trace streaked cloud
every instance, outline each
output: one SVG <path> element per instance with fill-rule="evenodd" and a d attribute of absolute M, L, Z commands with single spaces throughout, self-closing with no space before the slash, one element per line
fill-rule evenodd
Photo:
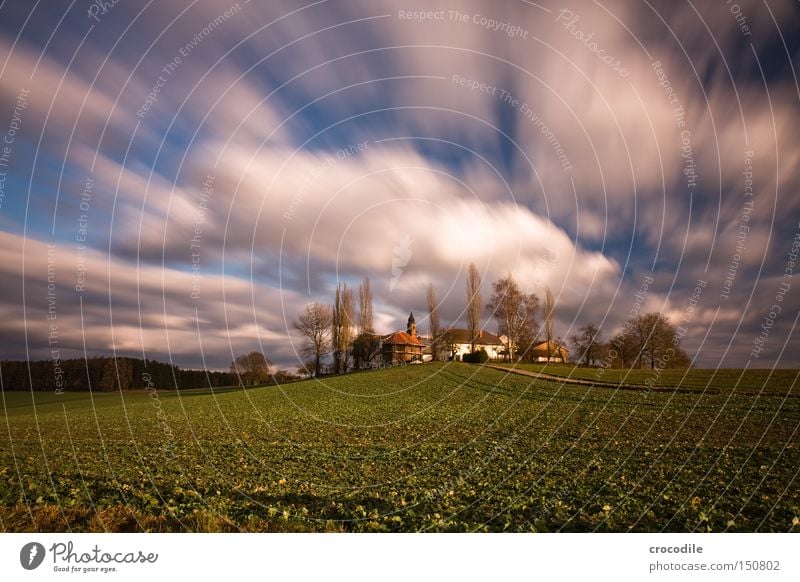
<path fill-rule="evenodd" d="M 306 301 L 329 301 L 336 282 L 371 276 L 381 330 L 400 328 L 410 309 L 423 315 L 425 287 L 434 282 L 448 323 L 462 321 L 465 271 L 470 261 L 479 266 L 487 296 L 491 280 L 513 271 L 524 287 L 541 294 L 547 284 L 558 297 L 558 333 L 566 337 L 585 322 L 602 323 L 607 335 L 620 328 L 644 276 L 654 277 L 644 307 L 679 317 L 698 280 L 708 282 L 685 341 L 703 365 L 741 365 L 785 275 L 800 208 L 800 137 L 794 129 L 797 107 L 798 8 L 793 2 L 739 2 L 748 29 L 724 6 L 631 5 L 459 2 L 240 3 L 219 1 L 144 9 L 120 3 L 95 23 L 78 7 L 60 20 L 28 18 L 24 6 L 0 8 L 0 111 L 11 112 L 21 88 L 31 88 L 20 131 L 13 145 L 0 214 L 4 274 L 0 330 L 11 339 L 3 357 L 46 356 L 47 244 L 55 245 L 58 258 L 59 319 L 64 349 L 79 355 L 84 335 L 90 353 L 127 352 L 199 367 L 200 346 L 213 367 L 224 367 L 232 354 L 261 345 L 270 357 L 288 365 L 293 360 L 290 321 Z M 789 292 L 758 366 L 772 364 L 792 337 L 798 294 Z M 74 291 L 78 222 L 85 222 L 89 286 L 81 295 Z M 402 240 L 410 255 L 393 284 L 391 259 Z M 753 197 L 745 196 L 746 163 L 752 164 Z M 798 365 L 796 350 L 782 351 L 780 364 Z M 735 270 L 727 299 L 721 292 Z M 190 297 L 200 280 L 201 300 Z M 426 11 L 430 19 L 407 16 Z"/>

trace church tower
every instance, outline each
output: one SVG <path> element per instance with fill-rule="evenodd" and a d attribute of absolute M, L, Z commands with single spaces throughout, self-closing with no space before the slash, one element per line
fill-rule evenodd
<path fill-rule="evenodd" d="M 407 328 L 407 333 L 414 338 L 418 337 L 417 336 L 416 325 L 414 316 L 412 311 L 408 319 Z"/>

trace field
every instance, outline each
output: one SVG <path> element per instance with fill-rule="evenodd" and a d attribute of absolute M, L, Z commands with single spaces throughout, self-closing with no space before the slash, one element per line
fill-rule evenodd
<path fill-rule="evenodd" d="M 658 371 L 646 369 L 609 369 L 580 367 L 567 364 L 528 364 L 520 363 L 512 366 L 519 369 L 565 377 L 605 383 L 644 385 L 648 382 L 652 387 L 677 387 L 699 391 L 730 391 L 757 394 L 763 392 L 782 394 L 791 393 L 800 396 L 800 370 L 780 369 L 773 370 L 765 369 L 665 369 Z"/>
<path fill-rule="evenodd" d="M 459 363 L 402 367 L 271 387 L 220 391 L 35 394 L 4 392 L 5 426 L 0 433 L 0 528 L 7 531 L 687 531 L 787 531 L 800 529 L 800 399 L 792 397 L 757 397 L 714 379 L 716 394 L 631 391 L 560 384 Z"/>

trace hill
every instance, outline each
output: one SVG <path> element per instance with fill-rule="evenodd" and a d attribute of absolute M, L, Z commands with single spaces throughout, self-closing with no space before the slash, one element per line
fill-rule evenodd
<path fill-rule="evenodd" d="M 2 393 L 8 430 L 0 431 L 0 523 L 6 531 L 615 531 L 789 531 L 800 519 L 800 497 L 795 482 L 799 460 L 800 401 L 793 398 L 759 398 L 729 390 L 722 394 L 650 393 L 564 385 L 454 362 L 403 367 L 245 390 L 136 391 L 101 394 Z"/>
<path fill-rule="evenodd" d="M 703 369 L 694 368 L 653 370 L 645 369 L 593 368 L 567 364 L 540 364 L 516 363 L 512 365 L 498 364 L 502 367 L 601 384 L 689 390 L 699 392 L 713 392 L 717 393 L 735 391 L 740 393 L 780 395 L 789 394 L 800 395 L 800 370 L 792 369 L 731 369 L 727 368 Z"/>

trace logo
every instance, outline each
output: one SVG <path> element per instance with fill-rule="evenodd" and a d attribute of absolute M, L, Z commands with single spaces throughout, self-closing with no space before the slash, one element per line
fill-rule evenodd
<path fill-rule="evenodd" d="M 390 293 L 397 286 L 405 268 L 408 264 L 412 256 L 411 246 L 414 241 L 406 234 L 400 241 L 398 245 L 393 248 L 393 256 L 391 266 Z"/>
<path fill-rule="evenodd" d="M 45 557 L 45 549 L 42 544 L 35 542 L 30 542 L 23 546 L 20 552 L 20 562 L 23 568 L 27 570 L 33 570 L 40 566 Z"/>

